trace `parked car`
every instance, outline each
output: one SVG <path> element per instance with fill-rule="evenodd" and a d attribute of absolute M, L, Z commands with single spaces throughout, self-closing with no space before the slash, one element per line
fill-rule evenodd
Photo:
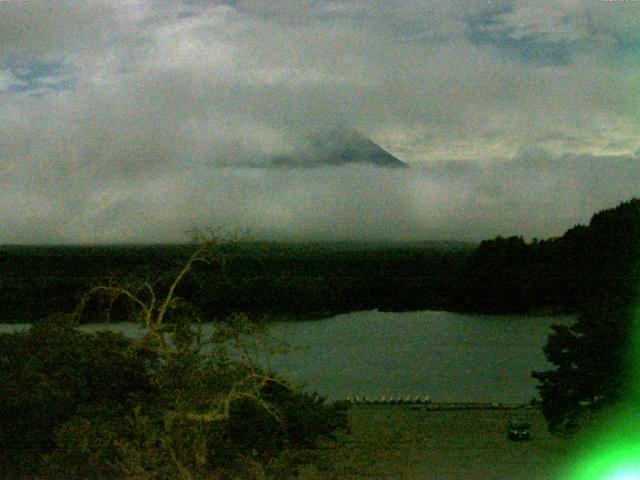
<path fill-rule="evenodd" d="M 529 440 L 531 437 L 530 428 L 531 430 L 531 424 L 521 419 L 516 419 L 514 420 L 510 420 L 508 426 L 508 438 L 511 440 Z"/>

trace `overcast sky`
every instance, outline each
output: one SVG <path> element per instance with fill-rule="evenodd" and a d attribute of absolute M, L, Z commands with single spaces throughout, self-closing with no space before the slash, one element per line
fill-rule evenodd
<path fill-rule="evenodd" d="M 0 0 L 0 243 L 152 242 L 185 240 L 188 228 L 207 227 L 271 238 L 320 239 L 445 239 L 478 240 L 498 235 L 556 236 L 577 223 L 587 222 L 593 212 L 640 194 L 640 2 L 588 0 L 518 1 L 426 0 L 276 0 L 108 1 Z M 359 165 L 307 168 L 272 168 L 265 159 L 294 151 L 307 133 L 331 125 L 351 125 L 412 167 L 398 170 Z"/>

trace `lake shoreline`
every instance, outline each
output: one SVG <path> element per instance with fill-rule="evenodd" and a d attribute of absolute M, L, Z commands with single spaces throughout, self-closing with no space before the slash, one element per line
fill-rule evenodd
<path fill-rule="evenodd" d="M 434 305 L 423 305 L 413 308 L 395 308 L 391 306 L 380 306 L 369 308 L 359 308 L 309 311 L 299 312 L 276 312 L 238 311 L 237 313 L 246 314 L 252 320 L 258 323 L 267 324 L 281 322 L 297 322 L 326 320 L 337 316 L 365 312 L 398 313 L 413 313 L 426 311 L 470 315 L 499 317 L 512 316 L 523 316 L 542 317 L 575 315 L 579 312 L 555 305 L 550 305 L 527 310 L 476 310 L 448 305 L 436 304 Z M 0 320 L 0 325 L 25 324 L 36 324 L 46 321 L 45 318 L 32 322 L 15 321 L 12 317 Z M 204 323 L 214 322 L 223 320 L 234 312 L 229 312 L 212 318 Z M 93 325 L 93 322 L 82 322 L 81 325 Z M 125 320 L 112 323 L 130 323 Z"/>
<path fill-rule="evenodd" d="M 575 318 L 564 317 L 504 315 L 499 317 L 434 311 L 394 313 L 371 310 L 339 315 L 320 321 L 279 321 L 266 325 L 266 335 L 247 337 L 246 347 L 256 363 L 299 386 L 303 391 L 316 393 L 330 401 L 360 398 L 405 400 L 417 398 L 449 403 L 525 404 L 538 397 L 537 383 L 531 376 L 531 371 L 544 371 L 550 368 L 543 351 L 553 324 L 570 324 Z M 140 325 L 133 323 L 81 324 L 78 330 L 88 332 L 110 330 L 134 338 L 145 334 Z M 26 330 L 28 325 L 0 325 L 0 331 Z M 213 330 L 215 323 L 204 323 L 203 332 L 206 336 Z"/>

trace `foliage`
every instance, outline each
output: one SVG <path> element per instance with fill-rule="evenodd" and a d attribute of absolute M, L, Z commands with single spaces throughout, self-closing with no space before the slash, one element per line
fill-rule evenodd
<path fill-rule="evenodd" d="M 131 342 L 119 334 L 104 332 L 91 335 L 79 332 L 70 323 L 58 319 L 33 327 L 27 332 L 0 335 L 0 419 L 0 453 L 3 465 L 14 464 L 26 469 L 37 469 L 43 455 L 52 452 L 56 447 L 55 432 L 87 406 L 126 409 L 137 403 L 146 401 L 155 391 L 149 373 L 158 360 L 156 353 Z"/>
<path fill-rule="evenodd" d="M 597 213 L 588 227 L 576 228 L 566 233 L 564 241 L 572 246 L 574 255 L 583 261 L 583 275 L 575 279 L 573 287 L 591 301 L 584 304 L 576 322 L 570 326 L 555 326 L 544 349 L 547 358 L 556 368 L 545 372 L 533 372 L 533 376 L 541 382 L 538 388 L 542 399 L 542 409 L 551 430 L 561 431 L 578 427 L 588 417 L 587 413 L 606 405 L 618 404 L 635 386 L 630 381 L 630 361 L 633 336 L 633 308 L 638 294 L 640 257 L 639 253 L 640 223 L 640 199 L 621 204 L 618 208 Z"/>
<path fill-rule="evenodd" d="M 524 312 L 551 307 L 559 311 L 579 312 L 596 302 L 607 302 L 612 298 L 626 295 L 640 283 L 640 269 L 634 268 L 640 259 L 640 199 L 633 199 L 614 208 L 595 213 L 588 226 L 578 225 L 570 229 L 561 237 L 526 243 L 522 237 L 497 238 L 485 241 L 474 251 L 460 280 L 459 293 L 453 304 L 462 309 L 489 312 Z"/>
<path fill-rule="evenodd" d="M 178 287 L 178 295 L 197 308 L 204 319 L 222 319 L 233 312 L 244 312 L 252 318 L 275 315 L 311 318 L 360 309 L 410 309 L 441 308 L 447 304 L 460 269 L 470 250 L 470 246 L 439 244 L 365 244 L 239 242 L 220 246 L 226 260 L 223 275 L 219 265 L 198 262 Z M 178 270 L 197 247 L 192 244 L 179 245 L 97 246 L 62 246 L 34 247 L 0 246 L 0 317 L 3 322 L 39 321 L 52 312 L 67 312 L 75 308 L 80 298 L 92 287 L 112 279 L 116 284 L 132 286 L 131 277 L 154 282 L 158 289 L 166 288 L 173 279 L 167 273 Z M 87 303 L 82 321 L 106 321 L 105 296 L 96 296 Z M 122 321 L 130 315 L 130 305 L 121 298 L 114 303 L 110 312 L 112 321 Z"/>
<path fill-rule="evenodd" d="M 76 314 L 63 320 L 33 326 L 28 332 L 0 336 L 0 381 L 5 385 L 0 400 L 3 418 L 14 418 L 0 428 L 0 445 L 6 476 L 22 472 L 43 470 L 55 478 L 110 478 L 145 479 L 248 478 L 273 474 L 281 478 L 293 473 L 303 451 L 347 424 L 344 408 L 325 404 L 321 397 L 300 393 L 283 380 L 257 367 L 243 351 L 244 336 L 256 334 L 257 327 L 241 314 L 216 324 L 211 335 L 205 338 L 199 326 L 198 310 L 178 296 L 179 287 L 197 262 L 218 263 L 217 243 L 210 241 L 194 252 L 170 281 L 117 283 L 113 281 L 95 286 L 86 294 Z M 147 334 L 137 340 L 110 333 L 83 334 L 73 328 L 95 298 L 100 296 L 107 311 L 124 298 L 130 307 L 122 309 L 143 325 Z M 21 458 L 26 459 L 11 472 L 6 466 Z"/>
<path fill-rule="evenodd" d="M 538 388 L 542 399 L 542 410 L 551 431 L 560 432 L 576 428 L 587 419 L 587 413 L 607 405 L 616 404 L 622 400 L 629 388 L 629 356 L 631 345 L 631 334 L 632 316 L 627 306 L 622 304 L 595 305 L 584 311 L 572 326 L 555 326 L 544 349 L 547 359 L 556 366 L 554 370 L 542 372 L 533 372 L 532 376 L 542 382 Z"/>

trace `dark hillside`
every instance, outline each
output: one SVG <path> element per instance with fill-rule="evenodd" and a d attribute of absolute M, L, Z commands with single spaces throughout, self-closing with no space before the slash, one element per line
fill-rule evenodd
<path fill-rule="evenodd" d="M 235 311 L 241 311 L 259 317 L 265 316 L 315 318 L 343 312 L 368 309 L 399 310 L 441 309 L 489 313 L 576 312 L 604 297 L 630 297 L 639 283 L 639 270 L 634 267 L 640 258 L 640 200 L 635 199 L 595 214 L 587 226 L 578 225 L 568 230 L 562 237 L 528 243 L 521 237 L 498 238 L 484 241 L 478 246 L 456 242 L 376 243 L 320 243 L 247 242 L 224 246 L 225 268 L 198 266 L 193 277 L 183 284 L 180 294 L 198 307 L 203 318 L 216 318 Z M 194 247 L 189 245 L 150 245 L 142 246 L 41 247 L 0 246 L 0 322 L 33 322 L 53 313 L 72 310 L 89 287 L 109 278 L 152 280 L 166 277 L 185 260 Z"/>
<path fill-rule="evenodd" d="M 203 318 L 219 317 L 234 311 L 242 311 L 257 316 L 270 315 L 303 317 L 317 317 L 340 312 L 375 308 L 400 310 L 411 309 L 444 308 L 448 305 L 456 276 L 472 248 L 469 244 L 440 242 L 427 244 L 306 243 L 247 242 L 224 247 L 225 264 L 223 269 L 199 265 L 194 276 L 184 283 L 180 294 L 199 307 Z M 33 322 L 60 311 L 69 311 L 76 307 L 81 297 L 91 286 L 110 278 L 152 280 L 165 277 L 185 260 L 194 247 L 187 245 L 152 245 L 148 246 L 100 246 L 84 247 L 0 246 L 0 322 Z"/>
<path fill-rule="evenodd" d="M 550 308 L 567 311 L 576 311 L 605 297 L 633 295 L 640 279 L 637 267 L 640 257 L 640 199 L 633 199 L 614 208 L 601 211 L 593 216 L 588 226 L 578 225 L 570 229 L 561 237 L 527 244 L 521 237 L 499 238 L 482 242 L 471 257 L 455 303 L 463 309 L 493 312 L 516 311 L 529 311 Z"/>

